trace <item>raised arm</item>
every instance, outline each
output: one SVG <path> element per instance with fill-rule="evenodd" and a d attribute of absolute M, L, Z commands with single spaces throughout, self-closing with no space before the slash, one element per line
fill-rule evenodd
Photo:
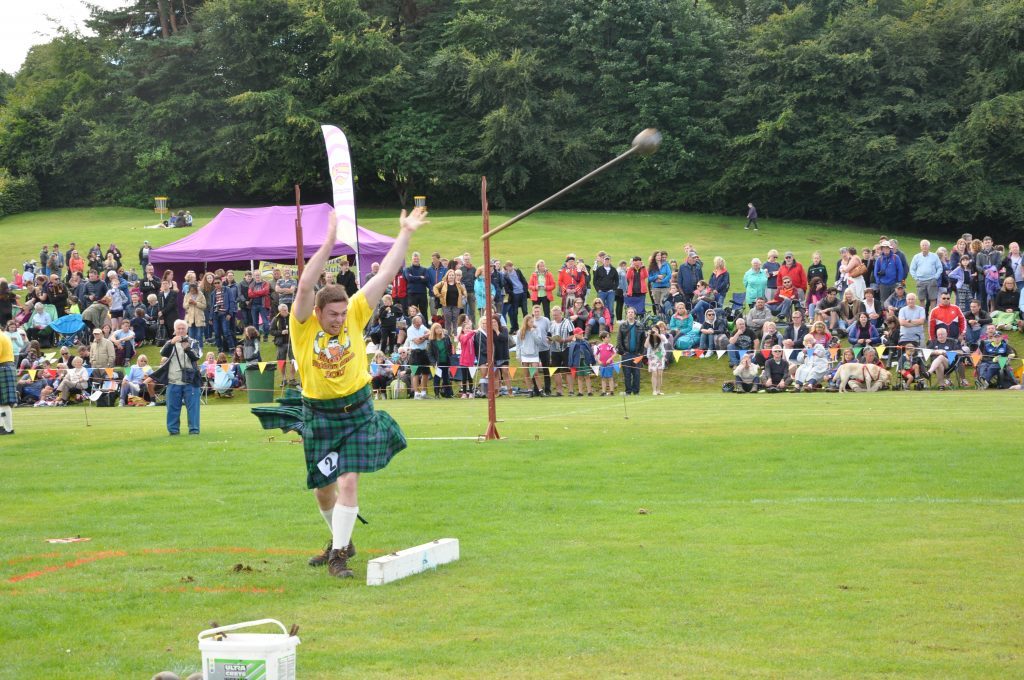
<path fill-rule="evenodd" d="M 323 244 L 307 263 L 300 278 L 293 302 L 291 313 L 299 322 L 305 322 L 312 314 L 315 301 L 315 285 L 321 275 L 335 245 L 337 232 L 337 217 L 335 211 L 330 211 L 329 216 L 328 228 Z M 297 244 L 297 248 L 301 249 L 301 244 Z"/>
<path fill-rule="evenodd" d="M 425 207 L 416 207 L 408 215 L 404 209 L 400 215 L 400 231 L 392 247 L 381 263 L 378 273 L 371 278 L 361 289 L 370 307 L 374 308 L 382 297 L 387 287 L 404 265 L 405 258 L 412 235 L 415 231 L 428 222 L 426 218 L 427 212 Z"/>

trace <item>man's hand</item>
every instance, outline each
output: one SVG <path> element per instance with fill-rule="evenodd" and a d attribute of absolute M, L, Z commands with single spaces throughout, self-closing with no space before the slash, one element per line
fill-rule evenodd
<path fill-rule="evenodd" d="M 424 225 L 430 223 L 427 219 L 427 209 L 421 205 L 413 209 L 411 213 L 408 213 L 403 209 L 400 214 L 400 226 L 403 231 L 408 231 L 412 234 Z"/>

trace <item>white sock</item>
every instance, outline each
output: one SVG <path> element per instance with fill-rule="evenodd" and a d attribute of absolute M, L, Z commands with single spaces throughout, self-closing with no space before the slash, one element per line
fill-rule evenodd
<path fill-rule="evenodd" d="M 337 505 L 333 511 L 332 522 L 333 543 L 332 546 L 335 549 L 341 549 L 346 547 L 350 541 L 358 512 L 358 507 L 353 507 Z"/>
<path fill-rule="evenodd" d="M 332 519 L 334 510 L 334 506 L 332 506 L 331 509 L 327 510 L 320 509 L 320 513 L 325 520 L 329 529 L 333 532 L 333 523 Z"/>
<path fill-rule="evenodd" d="M 12 407 L 6 405 L 4 406 L 0 406 L 0 428 L 1 428 L 7 431 L 13 431 Z"/>

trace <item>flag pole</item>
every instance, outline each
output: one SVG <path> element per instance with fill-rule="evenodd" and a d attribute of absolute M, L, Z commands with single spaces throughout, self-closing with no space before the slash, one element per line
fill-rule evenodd
<path fill-rule="evenodd" d="M 493 309 L 491 279 L 490 248 L 490 238 L 485 238 L 483 243 L 484 257 L 485 309 L 486 361 L 488 416 L 488 426 L 483 440 L 496 440 L 500 438 L 496 425 L 496 395 L 497 389 L 495 382 L 497 372 L 494 368 L 494 356 Z M 484 175 L 481 184 L 481 194 L 483 233 L 487 234 L 489 230 L 489 210 L 487 198 L 487 181 Z"/>
<path fill-rule="evenodd" d="M 304 267 L 304 246 L 301 219 L 300 190 L 300 186 L 297 184 L 294 185 L 296 212 L 295 225 L 296 247 L 296 258 L 297 278 L 301 278 Z"/>

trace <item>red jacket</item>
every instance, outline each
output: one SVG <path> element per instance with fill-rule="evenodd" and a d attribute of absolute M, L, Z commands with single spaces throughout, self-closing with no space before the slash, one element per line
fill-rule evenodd
<path fill-rule="evenodd" d="M 544 280 L 547 299 L 553 300 L 556 294 L 554 278 L 550 271 L 546 271 Z M 528 284 L 528 288 L 531 301 L 536 302 L 538 298 L 538 278 L 536 270 L 531 276 Z"/>
<path fill-rule="evenodd" d="M 254 280 L 250 285 L 247 292 L 248 298 L 258 305 L 262 305 L 266 309 L 270 309 L 271 305 L 270 292 L 270 288 L 269 283 L 262 279 Z"/>
<path fill-rule="evenodd" d="M 795 289 L 807 291 L 808 283 L 806 273 L 802 264 L 794 260 L 793 266 L 782 265 L 777 274 L 778 285 L 781 289 L 782 279 L 788 276 L 791 280 Z"/>
<path fill-rule="evenodd" d="M 404 300 L 407 296 L 407 282 L 401 270 L 400 270 L 393 281 L 391 295 L 394 300 Z"/>
<path fill-rule="evenodd" d="M 640 276 L 640 295 L 646 295 L 648 291 L 647 283 L 648 277 L 648 272 L 646 267 L 637 268 L 630 266 L 626 271 L 627 286 L 625 294 L 628 296 L 633 296 L 633 285 L 634 277 Z"/>
<path fill-rule="evenodd" d="M 966 320 L 959 306 L 952 304 L 945 306 L 937 305 L 933 308 L 929 316 L 929 337 L 935 339 L 936 327 L 937 322 L 943 323 L 948 329 L 954 323 L 958 324 L 958 335 L 965 333 L 966 329 Z M 950 332 L 949 339 L 955 339 L 954 335 Z"/>
<path fill-rule="evenodd" d="M 563 268 L 559 273 L 559 287 L 563 296 L 569 295 L 578 296 L 582 293 L 586 281 L 585 274 L 577 270 L 569 271 Z"/>

